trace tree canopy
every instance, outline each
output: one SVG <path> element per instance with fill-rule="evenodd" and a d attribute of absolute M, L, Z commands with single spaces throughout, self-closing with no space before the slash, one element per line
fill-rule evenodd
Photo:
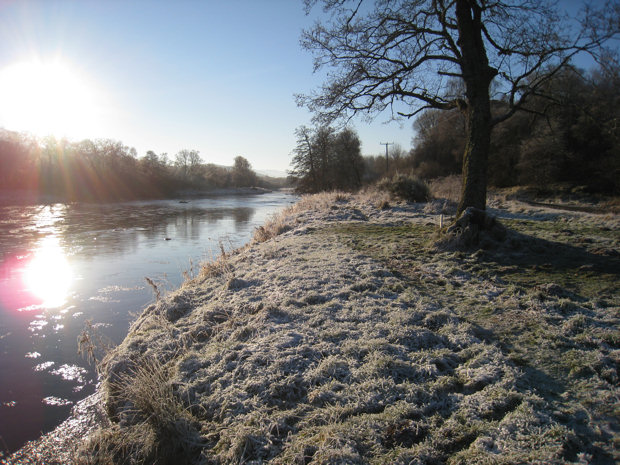
<path fill-rule="evenodd" d="M 487 165 L 492 127 L 521 110 L 538 111 L 528 107 L 530 99 L 544 95 L 545 85 L 578 54 L 586 53 L 598 60 L 612 53 L 603 46 L 620 33 L 620 2 L 608 0 L 600 9 L 584 6 L 574 18 L 562 12 L 558 2 L 542 0 L 377 0 L 371 3 L 363 0 L 305 0 L 308 11 L 319 2 L 330 16 L 302 34 L 302 46 L 315 55 L 315 69 L 330 68 L 324 85 L 312 94 L 298 96 L 298 102 L 312 110 L 320 122 L 327 123 L 339 118 L 347 119 L 358 114 L 372 117 L 388 109 L 393 117 L 411 117 L 426 109 L 459 110 L 466 119 L 466 137 L 463 158 L 463 183 L 459 213 L 469 206 L 484 209 L 486 204 Z M 505 102 L 498 113 L 491 111 L 491 99 Z"/>

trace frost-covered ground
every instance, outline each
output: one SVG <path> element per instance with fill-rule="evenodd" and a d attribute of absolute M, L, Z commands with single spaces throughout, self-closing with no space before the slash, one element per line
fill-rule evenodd
<path fill-rule="evenodd" d="M 439 200 L 428 204 L 395 203 L 375 195 L 326 194 L 304 198 L 256 233 L 257 241 L 204 266 L 201 274 L 145 310 L 133 325 L 125 341 L 108 355 L 103 368 L 103 395 L 110 422 L 81 444 L 79 462 L 90 463 L 316 464 L 614 463 L 620 460 L 618 389 L 620 299 L 618 291 L 620 230 L 617 216 L 558 211 L 492 199 L 490 208 L 511 230 L 505 244 L 489 243 L 479 252 L 441 251 L 432 246 L 443 213 L 450 213 L 450 204 Z"/>

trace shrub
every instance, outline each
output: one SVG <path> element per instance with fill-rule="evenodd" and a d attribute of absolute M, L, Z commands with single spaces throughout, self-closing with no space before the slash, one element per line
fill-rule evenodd
<path fill-rule="evenodd" d="M 383 178 L 376 186 L 380 189 L 388 192 L 393 196 L 410 202 L 427 202 L 431 197 L 429 186 L 426 183 L 415 176 L 411 175 L 405 175 L 398 173 L 391 178 Z"/>

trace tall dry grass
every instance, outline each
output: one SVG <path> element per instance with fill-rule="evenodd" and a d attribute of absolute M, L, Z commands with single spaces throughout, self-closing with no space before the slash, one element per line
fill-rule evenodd
<path fill-rule="evenodd" d="M 176 395 L 171 380 L 170 368 L 153 358 L 147 358 L 109 383 L 107 388 L 110 393 L 110 401 L 119 408 L 117 424 L 110 428 L 96 432 L 78 452 L 78 463 L 86 465 L 121 463 L 154 463 L 161 464 L 198 463 L 204 445 L 199 423 Z"/>
<path fill-rule="evenodd" d="M 286 208 L 280 212 L 270 217 L 263 226 L 256 228 L 253 237 L 253 241 L 258 243 L 263 242 L 291 230 L 296 225 L 295 216 L 301 212 L 308 211 L 316 211 L 316 212 L 329 210 L 335 203 L 348 201 L 352 198 L 352 194 L 338 191 L 304 195 L 294 204 Z"/>
<path fill-rule="evenodd" d="M 434 198 L 447 200 L 453 202 L 458 203 L 461 191 L 461 175 L 452 175 L 447 177 L 437 178 L 428 182 L 431 194 Z"/>

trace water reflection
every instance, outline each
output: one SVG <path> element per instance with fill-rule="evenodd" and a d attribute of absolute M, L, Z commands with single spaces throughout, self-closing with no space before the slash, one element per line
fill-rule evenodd
<path fill-rule="evenodd" d="M 58 223 L 62 222 L 65 215 L 66 215 L 67 205 L 63 204 L 55 204 L 53 205 L 39 206 L 39 212 L 33 216 L 33 223 L 31 228 L 41 233 L 53 232 L 57 229 Z"/>
<path fill-rule="evenodd" d="M 25 288 L 31 292 L 36 298 L 40 299 L 40 306 L 47 308 L 57 308 L 65 303 L 70 290 L 73 277 L 71 268 L 60 244 L 58 237 L 54 236 L 46 236 L 39 244 L 35 250 L 33 259 L 24 267 L 24 280 Z"/>
<path fill-rule="evenodd" d="M 289 204 L 293 198 L 279 193 L 260 197 L 199 199 L 184 204 L 174 200 L 95 205 L 0 206 L 0 449 L 16 450 L 26 440 L 35 438 L 43 431 L 48 431 L 67 416 L 73 404 L 93 392 L 97 381 L 96 370 L 78 355 L 76 340 L 88 321 L 101 337 L 119 344 L 125 335 L 130 322 L 140 310 L 154 299 L 151 289 L 145 286 L 145 275 L 164 284 L 164 288 L 174 289 L 181 283 L 187 269 L 219 252 L 218 241 L 222 241 L 227 249 L 241 245 L 250 238 L 254 229 L 276 210 Z"/>
<path fill-rule="evenodd" d="M 13 207 L 0 207 L 0 261 L 6 261 L 8 257 L 29 249 L 44 237 L 54 236 L 58 238 L 58 244 L 68 255 L 97 256 L 101 254 L 122 255 L 136 250 L 141 244 L 163 240 L 167 237 L 176 240 L 200 240 L 204 225 L 212 225 L 215 231 L 221 229 L 222 223 L 230 224 L 230 231 L 242 231 L 255 215 L 256 208 L 240 205 L 222 205 L 223 201 L 198 200 L 188 204 L 180 204 L 175 201 L 145 202 L 131 202 L 119 204 L 88 204 L 39 206 Z"/>

